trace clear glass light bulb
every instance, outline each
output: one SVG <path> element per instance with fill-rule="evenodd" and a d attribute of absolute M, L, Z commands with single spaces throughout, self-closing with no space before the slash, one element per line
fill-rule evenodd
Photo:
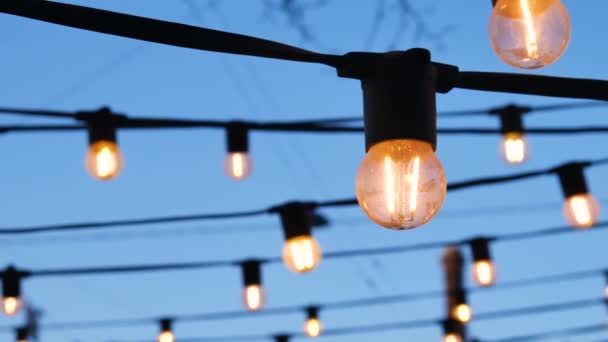
<path fill-rule="evenodd" d="M 563 54 L 569 44 L 571 33 L 571 25 L 569 15 L 561 0 L 498 0 L 490 17 L 489 29 L 490 41 L 495 52 L 504 62 L 517 68 L 534 69 L 552 64 Z"/>
<path fill-rule="evenodd" d="M 458 304 L 453 310 L 453 318 L 457 320 L 462 323 L 466 323 L 470 321 L 472 317 L 472 311 L 469 305 L 465 304 Z"/>
<path fill-rule="evenodd" d="M 264 289 L 259 285 L 248 285 L 243 291 L 243 298 L 246 308 L 251 311 L 256 311 L 262 308 L 265 302 L 265 296 Z"/>
<path fill-rule="evenodd" d="M 356 178 L 356 194 L 360 206 L 371 220 L 384 227 L 392 229 L 411 229 L 422 225 L 429 221 L 440 209 L 446 196 L 447 181 L 443 169 L 430 144 L 422 141 L 398 139 L 381 142 L 371 147 L 359 167 Z"/>
<path fill-rule="evenodd" d="M 576 228 L 587 228 L 591 227 L 599 220 L 600 212 L 600 206 L 597 200 L 590 194 L 582 194 L 568 197 L 564 204 L 564 213 L 567 223 Z"/>
<path fill-rule="evenodd" d="M 473 268 L 473 277 L 476 282 L 480 285 L 484 287 L 490 286 L 494 284 L 496 280 L 496 272 L 494 264 L 488 260 L 479 260 L 474 263 Z"/>
<path fill-rule="evenodd" d="M 14 315 L 20 311 L 22 302 L 20 298 L 16 297 L 4 297 L 3 300 L 3 310 L 5 314 L 10 316 Z"/>
<path fill-rule="evenodd" d="M 86 157 L 86 167 L 90 175 L 95 178 L 102 180 L 109 180 L 116 177 L 123 167 L 123 160 L 121 151 L 116 143 L 109 141 L 102 141 L 104 140 L 93 143 L 88 149 Z"/>
<path fill-rule="evenodd" d="M 454 333 L 450 333 L 443 336 L 443 342 L 462 342 L 462 339 L 459 334 Z"/>
<path fill-rule="evenodd" d="M 321 335 L 323 326 L 318 318 L 311 318 L 306 320 L 305 327 L 305 332 L 307 336 L 312 337 L 317 337 Z"/>
<path fill-rule="evenodd" d="M 228 153 L 224 161 L 224 169 L 227 176 L 233 179 L 238 181 L 242 180 L 246 178 L 251 174 L 253 167 L 253 163 L 248 153 L 236 152 Z"/>
<path fill-rule="evenodd" d="M 321 249 L 317 241 L 311 236 L 299 236 L 286 240 L 283 250 L 283 259 L 285 264 L 290 271 L 298 273 L 302 273 L 311 271 L 317 267 L 322 258 L 322 254 Z"/>
<path fill-rule="evenodd" d="M 172 331 L 162 331 L 158 338 L 158 342 L 173 342 L 175 341 L 175 337 Z"/>
<path fill-rule="evenodd" d="M 502 156 L 505 161 L 510 164 L 521 164 L 527 159 L 528 155 L 528 145 L 526 140 L 524 134 L 517 132 L 511 132 L 504 135 L 501 143 L 500 150 Z"/>

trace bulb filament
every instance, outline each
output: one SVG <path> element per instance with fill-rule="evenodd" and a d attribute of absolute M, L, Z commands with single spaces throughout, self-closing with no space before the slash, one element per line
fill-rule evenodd
<path fill-rule="evenodd" d="M 527 54 L 529 59 L 539 59 L 538 44 L 536 30 L 534 26 L 533 18 L 528 0 L 520 0 L 521 10 L 522 8 L 523 17 L 526 29 L 526 34 L 525 34 Z"/>
<path fill-rule="evenodd" d="M 385 198 L 387 209 L 393 221 L 399 224 L 408 221 L 413 221 L 417 207 L 418 189 L 420 178 L 420 157 L 416 156 L 408 164 L 402 163 L 396 163 L 387 155 L 384 160 Z M 407 210 L 405 200 L 408 197 L 407 206 Z M 409 190 L 409 197 L 407 195 Z"/>

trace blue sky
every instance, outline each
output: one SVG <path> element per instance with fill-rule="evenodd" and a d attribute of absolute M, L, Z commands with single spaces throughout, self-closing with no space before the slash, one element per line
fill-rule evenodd
<path fill-rule="evenodd" d="M 354 196 L 354 172 L 365 153 L 362 134 L 335 135 L 254 133 L 251 138 L 251 153 L 255 163 L 254 175 L 245 182 L 235 183 L 223 176 L 224 140 L 223 131 L 205 130 L 119 132 L 119 139 L 126 161 L 124 172 L 113 182 L 98 182 L 89 178 L 84 168 L 85 133 L 5 135 L 0 143 L 2 189 L 2 228 L 50 223 L 254 209 L 293 199 L 330 199 Z M 2 15 L 0 21 L 2 54 L 0 106 L 82 110 L 108 105 L 118 112 L 136 116 L 269 120 L 308 119 L 361 114 L 362 101 L 358 82 L 337 78 L 333 69 L 322 66 L 200 52 L 113 37 Z M 135 227 L 97 232 L 0 238 L 0 262 L 33 269 L 78 266 L 247 258 L 279 255 L 283 243 L 278 217 Z M 240 271 L 236 268 L 148 274 L 31 279 L 24 283 L 25 298 L 45 311 L 44 322 L 147 317 L 240 309 Z M 442 212 L 427 226 L 410 232 L 391 232 L 373 225 L 358 208 L 323 210 L 333 224 L 316 235 L 325 251 L 463 238 L 481 234 L 500 234 L 563 225 L 560 190 L 555 176 L 449 194 Z M 375 5 L 372 1 L 333 0 L 327 7 L 308 13 L 307 20 L 317 41 L 307 43 L 280 17 L 266 18 L 261 1 L 221 1 L 216 9 L 203 9 L 202 18 L 196 18 L 182 0 L 108 1 L 103 2 L 71 1 L 139 15 L 199 25 L 253 35 L 328 52 L 342 53 L 367 49 L 383 52 L 393 41 L 395 18 L 388 18 L 371 46 L 367 43 Z M 442 288 L 441 250 L 323 262 L 316 272 L 303 276 L 291 274 L 279 264 L 263 268 L 269 307 L 364 297 Z M 581 136 L 529 137 L 531 160 L 519 169 L 505 165 L 497 156 L 499 137 L 439 136 L 438 154 L 451 181 L 545 167 L 576 159 L 606 157 L 604 135 Z M 413 38 L 411 30 L 403 32 L 393 48 L 425 47 L 433 50 L 434 61 L 458 65 L 462 70 L 514 72 L 493 54 L 487 36 L 490 1 L 475 3 L 412 0 L 433 31 L 448 27 L 440 42 Z M 498 243 L 492 248 L 499 270 L 499 281 L 604 267 L 605 233 L 600 231 L 512 243 Z M 608 75 L 605 14 L 608 6 L 604 0 L 566 1 L 574 29 L 569 50 L 556 64 L 537 72 L 542 74 L 606 79 Z M 605 280 L 598 278 L 475 295 L 470 300 L 475 311 L 480 312 L 601 296 Z M 470 334 L 486 339 L 606 321 L 606 309 L 601 306 L 569 312 L 471 323 Z M 437 299 L 364 309 L 321 312 L 326 328 L 442 316 L 443 300 Z M 302 330 L 303 314 L 175 325 L 177 337 L 267 333 Z M 446 95 L 438 95 L 438 110 L 482 108 L 513 102 L 532 105 L 565 101 L 535 97 L 456 90 Z M 156 337 L 157 325 L 124 328 L 74 331 L 43 331 L 42 341 L 79 341 L 138 340 Z M 528 126 L 578 126 L 606 123 L 604 108 L 534 115 L 526 118 Z M 323 337 L 324 341 L 439 341 L 439 327 L 344 337 Z M 552 203 L 548 210 L 506 213 L 500 216 L 448 215 L 461 209 Z M 460 120 L 439 120 L 439 127 L 497 127 L 496 119 L 480 117 Z M 606 199 L 605 169 L 598 167 L 586 172 L 595 197 Z M 52 121 L 5 116 L 2 124 Z M 0 325 L 17 325 L 22 318 L 0 318 Z M 606 332 L 575 339 L 584 342 L 607 336 Z M 2 341 L 12 339 L 8 333 L 0 332 Z M 203 8 L 205 0 L 193 0 Z"/>

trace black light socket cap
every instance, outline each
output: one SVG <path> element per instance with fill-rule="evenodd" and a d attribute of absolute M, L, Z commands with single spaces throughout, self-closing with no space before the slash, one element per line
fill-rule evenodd
<path fill-rule="evenodd" d="M 11 265 L 4 270 L 2 274 L 2 284 L 3 288 L 2 289 L 4 298 L 11 297 L 19 298 L 21 295 L 21 283 L 22 273 L 13 266 Z"/>
<path fill-rule="evenodd" d="M 99 141 L 106 141 L 117 142 L 116 125 L 117 118 L 114 115 L 109 108 L 105 107 L 98 111 L 82 117 L 86 124 L 88 132 L 89 144 L 92 144 Z"/>
<path fill-rule="evenodd" d="M 436 74 L 429 51 L 424 49 L 412 49 L 405 51 L 398 51 L 379 54 L 369 72 L 361 79 L 364 99 L 364 115 L 366 151 L 376 144 L 387 140 L 402 139 L 418 140 L 428 142 L 435 151 L 437 140 L 436 115 Z"/>
<path fill-rule="evenodd" d="M 288 335 L 275 335 L 274 338 L 275 342 L 289 342 L 290 338 L 290 336 Z"/>
<path fill-rule="evenodd" d="M 173 320 L 168 318 L 165 318 L 160 320 L 160 329 L 161 333 L 164 332 L 171 332 L 172 330 L 172 326 Z"/>
<path fill-rule="evenodd" d="M 456 320 L 452 319 L 446 319 L 446 320 L 441 321 L 444 334 L 444 335 L 453 334 L 461 334 L 462 328 L 462 324 Z"/>
<path fill-rule="evenodd" d="M 299 202 L 291 202 L 278 207 L 277 210 L 281 219 L 284 235 L 286 240 L 300 236 L 311 236 L 312 222 L 312 212 L 314 208 L 309 203 Z"/>
<path fill-rule="evenodd" d="M 259 260 L 251 259 L 250 260 L 246 260 L 241 263 L 242 272 L 243 278 L 243 284 L 245 287 L 255 285 L 262 285 L 261 263 Z"/>
<path fill-rule="evenodd" d="M 491 254 L 489 245 L 490 243 L 490 239 L 482 237 L 478 237 L 473 239 L 469 241 L 474 262 L 481 261 L 491 261 Z"/>
<path fill-rule="evenodd" d="M 226 128 L 226 139 L 227 149 L 228 153 L 235 153 L 239 152 L 244 153 L 248 152 L 249 148 L 248 135 L 248 128 L 244 123 L 240 122 L 230 122 Z"/>
<path fill-rule="evenodd" d="M 563 194 L 565 198 L 569 198 L 576 195 L 586 194 L 589 192 L 584 173 L 584 169 L 587 164 L 581 163 L 571 163 L 561 166 L 555 170 L 558 174 Z"/>
<path fill-rule="evenodd" d="M 21 328 L 17 328 L 15 331 L 16 340 L 17 342 L 26 341 L 29 336 L 28 329 L 27 327 L 19 327 Z"/>
<path fill-rule="evenodd" d="M 455 299 L 455 303 L 457 303 L 457 305 L 466 304 L 468 303 L 467 298 L 467 293 L 465 289 L 457 289 L 453 294 Z"/>
<path fill-rule="evenodd" d="M 524 133 L 523 116 L 524 113 L 517 107 L 513 106 L 507 106 L 499 111 L 498 114 L 500 120 L 501 126 L 501 130 L 502 134 L 515 133 Z"/>
<path fill-rule="evenodd" d="M 320 308 L 317 306 L 310 306 L 306 308 L 307 319 L 317 319 L 319 318 L 319 314 Z"/>

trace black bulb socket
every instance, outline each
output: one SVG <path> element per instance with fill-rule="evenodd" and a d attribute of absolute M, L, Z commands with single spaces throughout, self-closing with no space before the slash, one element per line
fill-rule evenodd
<path fill-rule="evenodd" d="M 489 244 L 491 239 L 480 237 L 479 238 L 475 238 L 469 241 L 474 262 L 485 261 L 492 261 L 491 254 Z"/>
<path fill-rule="evenodd" d="M 2 273 L 2 285 L 3 297 L 6 298 L 11 297 L 16 298 L 20 298 L 21 294 L 21 280 L 24 274 L 18 270 L 13 266 L 8 266 Z"/>
<path fill-rule="evenodd" d="M 232 122 L 227 125 L 226 130 L 226 141 L 227 149 L 228 153 L 247 153 L 249 149 L 248 130 L 247 126 L 241 122 Z"/>
<path fill-rule="evenodd" d="M 290 336 L 288 335 L 276 335 L 274 338 L 275 342 L 289 342 L 290 338 Z"/>
<path fill-rule="evenodd" d="M 172 332 L 172 326 L 173 320 L 168 318 L 165 318 L 160 320 L 160 329 L 161 333 L 170 332 Z"/>
<path fill-rule="evenodd" d="M 108 141 L 116 143 L 117 139 L 116 127 L 117 123 L 117 117 L 107 108 L 103 108 L 98 111 L 82 117 L 85 122 L 88 132 L 89 144 L 91 145 L 100 141 Z"/>
<path fill-rule="evenodd" d="M 319 311 L 320 311 L 319 307 L 315 306 L 310 306 L 306 308 L 307 319 L 309 320 L 314 319 L 318 319 L 319 317 Z"/>
<path fill-rule="evenodd" d="M 504 108 L 497 113 L 500 119 L 501 127 L 501 131 L 503 135 L 511 133 L 517 133 L 524 134 L 523 113 L 520 108 L 513 106 L 509 106 Z"/>
<path fill-rule="evenodd" d="M 262 283 L 261 262 L 258 260 L 251 259 L 242 262 L 241 267 L 242 269 L 243 283 L 245 287 L 257 285 L 260 286 Z"/>
<path fill-rule="evenodd" d="M 26 341 L 29 336 L 27 327 L 20 327 L 15 330 L 16 342 Z"/>
<path fill-rule="evenodd" d="M 447 319 L 443 321 L 442 320 L 442 324 L 444 335 L 455 334 L 457 334 L 461 336 L 463 335 L 463 326 L 459 321 L 452 319 Z"/>
<path fill-rule="evenodd" d="M 583 163 L 571 163 L 561 166 L 555 170 L 558 174 L 563 194 L 565 198 L 569 198 L 576 195 L 580 195 L 589 193 L 587 184 L 586 179 L 584 174 L 584 170 L 587 164 Z"/>
<path fill-rule="evenodd" d="M 311 236 L 313 212 L 313 208 L 309 203 L 297 202 L 291 202 L 276 208 L 280 216 L 285 239 L 288 240 L 296 237 L 307 236 Z"/>

